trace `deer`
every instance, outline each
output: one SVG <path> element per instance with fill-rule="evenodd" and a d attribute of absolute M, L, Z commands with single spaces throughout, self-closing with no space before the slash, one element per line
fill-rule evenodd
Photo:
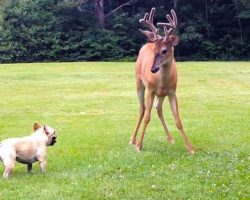
<path fill-rule="evenodd" d="M 169 101 L 172 113 L 174 117 L 176 125 L 185 144 L 186 149 L 190 154 L 194 154 L 194 149 L 185 132 L 181 121 L 178 109 L 178 102 L 176 94 L 177 82 L 177 72 L 174 54 L 174 47 L 178 45 L 180 38 L 173 33 L 177 26 L 177 17 L 175 11 L 171 9 L 171 18 L 169 14 L 166 15 L 168 22 L 157 23 L 157 26 L 162 27 L 164 32 L 164 36 L 161 36 L 158 29 L 154 26 L 153 20 L 155 12 L 155 8 L 153 7 L 150 12 L 150 14 L 146 13 L 144 17 L 138 21 L 151 31 L 139 29 L 147 38 L 149 42 L 143 45 L 139 52 L 135 66 L 135 73 L 137 90 L 137 94 L 139 102 L 139 117 L 132 135 L 128 144 L 134 144 L 137 151 L 141 152 L 146 129 L 151 119 L 151 112 L 153 105 L 155 96 L 157 97 L 156 104 L 157 113 L 167 137 L 167 141 L 170 143 L 174 143 L 174 139 L 168 129 L 164 119 L 162 106 L 166 96 L 168 96 Z M 141 135 L 137 142 L 136 139 L 142 120 L 144 123 L 142 128 Z"/>

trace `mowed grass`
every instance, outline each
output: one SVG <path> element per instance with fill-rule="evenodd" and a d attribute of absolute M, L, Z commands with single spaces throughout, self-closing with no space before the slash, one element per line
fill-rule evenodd
<path fill-rule="evenodd" d="M 168 144 L 162 127 L 154 109 L 152 113 L 152 119 L 146 133 L 143 152 L 138 153 L 128 143 L 138 116 L 138 104 L 135 87 L 134 68 L 134 63 L 77 63 L 14 64 L 0 65 L 0 140 L 16 136 L 23 136 L 32 133 L 32 126 L 34 122 L 50 125 L 56 129 L 58 134 L 58 141 L 55 146 L 48 148 L 48 162 L 47 173 L 44 175 L 39 172 L 38 164 L 35 164 L 31 175 L 26 175 L 26 166 L 17 163 L 12 177 L 8 180 L 0 180 L 0 199 L 96 199 L 250 199 L 250 62 L 178 62 L 178 69 L 179 78 L 177 93 L 182 121 L 185 129 L 196 150 L 195 154 L 191 156 L 186 152 L 183 142 L 175 125 L 167 99 L 164 103 L 164 111 L 167 124 L 175 139 L 175 145 Z M 0 171 L 4 170 L 2 165 Z"/>

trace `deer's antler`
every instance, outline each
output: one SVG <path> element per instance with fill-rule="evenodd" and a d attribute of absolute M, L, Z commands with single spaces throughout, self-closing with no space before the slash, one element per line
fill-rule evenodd
<path fill-rule="evenodd" d="M 165 35 L 164 38 L 165 43 L 167 41 L 169 37 L 176 28 L 177 26 L 177 18 L 176 14 L 174 10 L 171 10 L 172 19 L 170 16 L 170 15 L 167 14 L 166 17 L 168 21 L 168 23 L 157 23 L 158 26 L 163 26 Z"/>
<path fill-rule="evenodd" d="M 155 10 L 155 8 L 153 7 L 150 12 L 150 14 L 146 13 L 144 16 L 144 18 L 139 20 L 139 22 L 151 30 L 152 32 L 140 30 L 141 31 L 150 38 L 152 38 L 152 40 L 156 40 L 160 38 L 160 35 L 159 37 L 158 32 L 159 30 L 154 26 L 153 21 Z M 153 37 L 149 36 L 150 34 L 152 35 L 153 33 Z"/>

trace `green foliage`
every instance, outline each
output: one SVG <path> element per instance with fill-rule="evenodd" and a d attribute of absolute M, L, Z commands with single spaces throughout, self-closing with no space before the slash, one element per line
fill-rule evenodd
<path fill-rule="evenodd" d="M 224 0 L 212 1 L 208 0 L 200 1 L 199 0 L 191 1 L 186 0 L 182 1 L 174 0 L 169 2 L 163 1 L 147 1 L 139 0 L 134 4 L 129 6 L 125 6 L 112 14 L 105 17 L 106 29 L 100 29 L 94 14 L 94 4 L 89 1 L 84 8 L 87 11 L 79 11 L 79 2 L 74 0 L 8 0 L 1 0 L 0 5 L 0 63 L 9 62 L 59 61 L 78 61 L 85 60 L 89 61 L 110 60 L 130 60 L 135 58 L 141 46 L 146 40 L 138 30 L 139 27 L 142 28 L 138 21 L 153 5 L 157 9 L 155 21 L 166 21 L 165 15 L 173 6 L 178 15 L 179 21 L 178 30 L 175 32 L 180 35 L 181 41 L 180 45 L 176 49 L 176 57 L 180 60 L 235 60 L 239 59 L 248 60 L 250 56 L 250 43 L 249 2 L 244 0 Z M 105 1 L 105 12 L 109 13 L 119 5 L 119 2 L 111 0 L 112 1 Z"/>
<path fill-rule="evenodd" d="M 118 59 L 123 57 L 123 50 L 118 46 L 119 39 L 112 31 L 106 30 L 101 30 L 90 24 L 94 24 L 94 20 L 91 16 L 87 16 L 87 21 L 86 16 L 75 7 L 70 7 L 62 2 L 58 3 L 48 0 L 47 1 L 41 0 L 24 0 L 22 1 L 13 1 L 9 3 L 4 11 L 4 22 L 2 26 L 3 30 L 4 30 L 0 38 L 0 62 L 14 62 L 47 61 L 54 61 L 95 60 L 105 60 Z"/>

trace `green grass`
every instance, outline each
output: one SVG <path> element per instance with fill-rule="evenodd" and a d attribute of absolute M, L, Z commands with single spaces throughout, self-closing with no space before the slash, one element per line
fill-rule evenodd
<path fill-rule="evenodd" d="M 58 143 L 53 147 L 48 147 L 48 166 L 46 175 L 41 174 L 36 163 L 32 175 L 26 175 L 26 166 L 21 164 L 16 165 L 13 176 L 8 180 L 0 180 L 0 199 L 61 199 L 201 199 L 250 199 L 250 80 L 250 62 L 190 62 L 178 63 L 179 80 L 177 94 L 179 100 L 180 112 L 185 129 L 196 150 L 196 154 L 192 156 L 187 153 L 170 112 L 168 101 L 164 102 L 164 111 L 168 126 L 174 137 L 176 143 L 172 145 L 167 143 L 165 134 L 154 110 L 145 138 L 143 151 L 139 154 L 128 143 L 138 116 L 138 103 L 135 90 L 134 63 L 80 63 L 71 63 L 16 64 L 0 65 L 0 140 L 15 136 L 23 136 L 31 133 L 33 122 L 47 123 L 56 129 L 58 133 Z M 0 172 L 4 171 L 1 165 Z"/>

